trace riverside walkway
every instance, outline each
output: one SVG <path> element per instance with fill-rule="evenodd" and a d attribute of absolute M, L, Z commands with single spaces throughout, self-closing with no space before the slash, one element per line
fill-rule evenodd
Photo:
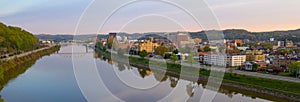
<path fill-rule="evenodd" d="M 0 61 L 7 61 L 17 58 L 23 57 L 31 54 L 34 53 L 48 49 L 52 48 L 53 47 L 57 45 L 50 45 L 52 46 L 45 47 L 38 49 L 30 51 L 16 55 L 12 56 L 2 59 L 0 59 Z"/>

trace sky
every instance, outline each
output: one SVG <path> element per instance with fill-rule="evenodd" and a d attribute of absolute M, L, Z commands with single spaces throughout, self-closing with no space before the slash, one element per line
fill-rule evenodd
<path fill-rule="evenodd" d="M 104 15 L 106 8 L 100 5 L 94 5 L 94 12 L 88 12 L 95 1 L 101 1 L 101 0 L 21 0 L 0 0 L 0 21 L 8 25 L 17 26 L 36 34 L 73 34 L 76 30 L 77 25 L 82 21 L 87 20 L 91 22 L 95 22 L 95 24 L 88 24 L 79 27 L 83 34 L 99 33 L 118 32 L 138 33 L 141 32 L 158 32 L 195 31 L 217 29 L 244 29 L 255 32 L 279 30 L 291 30 L 300 28 L 300 6 L 299 8 L 300 0 L 205 0 L 205 1 L 217 19 L 220 28 L 215 28 L 215 26 L 209 27 L 199 27 L 191 17 L 179 9 L 171 5 L 150 1 L 140 2 L 123 7 L 114 13 L 105 23 L 101 29 L 99 21 L 104 21 L 104 19 L 98 16 Z M 197 5 L 190 3 L 192 12 L 201 11 L 202 7 Z M 102 0 L 102 4 L 106 4 L 109 6 L 117 3 L 112 0 Z M 95 17 L 87 17 L 90 19 L 84 19 L 83 15 L 88 15 L 87 13 L 95 14 Z M 184 3 L 189 4 L 188 0 Z M 122 2 L 126 0 L 118 0 Z M 203 16 L 207 16 L 204 13 Z"/>

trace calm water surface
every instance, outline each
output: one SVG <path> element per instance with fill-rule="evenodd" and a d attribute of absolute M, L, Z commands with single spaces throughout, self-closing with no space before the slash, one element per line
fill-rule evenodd
<path fill-rule="evenodd" d="M 151 102 L 155 101 L 168 102 L 172 101 L 174 102 L 189 101 L 193 102 L 199 100 L 202 94 L 205 84 L 200 82 L 194 82 L 188 79 L 180 79 L 177 75 L 166 74 L 157 70 L 152 70 L 145 68 L 139 68 L 120 63 L 114 62 L 104 58 L 101 55 L 94 53 L 90 48 L 87 54 L 85 46 L 75 46 L 74 50 L 78 54 L 74 54 L 74 58 L 79 60 L 83 59 L 82 61 L 78 61 L 75 63 L 86 64 L 91 58 L 94 64 L 85 65 L 80 69 L 85 70 L 92 70 L 92 67 L 96 65 L 98 73 L 102 80 L 99 82 L 103 84 L 99 86 L 98 90 L 94 90 L 97 95 L 90 96 L 82 86 L 87 85 L 92 85 L 93 82 L 89 83 L 87 80 L 84 84 L 77 84 L 76 76 L 74 72 L 72 61 L 72 54 L 69 53 L 73 50 L 71 46 L 62 46 L 61 50 L 57 53 L 54 53 L 49 56 L 45 56 L 40 59 L 24 73 L 20 74 L 17 78 L 10 80 L 1 91 L 1 97 L 7 102 L 83 102 L 94 99 L 86 99 L 85 97 L 91 98 L 95 97 L 94 100 L 105 101 L 118 101 L 122 100 L 127 101 L 136 101 Z M 238 92 L 231 89 L 221 88 L 213 100 L 215 102 L 231 102 L 233 101 L 238 102 L 253 101 L 260 102 L 262 101 L 277 100 L 274 98 L 254 93 L 242 92 L 244 91 Z M 91 75 L 85 73 L 86 77 Z M 82 94 L 83 91 L 86 94 Z"/>

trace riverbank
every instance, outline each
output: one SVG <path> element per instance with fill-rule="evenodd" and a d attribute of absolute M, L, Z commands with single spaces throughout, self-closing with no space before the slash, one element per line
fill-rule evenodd
<path fill-rule="evenodd" d="M 2 89 L 9 81 L 10 80 L 17 77 L 19 75 L 25 72 L 30 66 L 34 65 L 35 61 L 42 57 L 46 55 L 50 55 L 50 54 L 59 50 L 60 48 L 60 46 L 59 45 L 55 46 L 54 46 L 37 50 L 29 52 L 31 54 L 27 53 L 26 56 L 24 55 L 18 57 L 12 58 L 8 60 L 4 60 L 0 61 L 0 90 L 2 90 Z M 4 102 L 4 100 L 0 98 L 0 102 Z"/>
<path fill-rule="evenodd" d="M 31 51 L 27 51 L 29 52 L 22 53 L 18 55 L 7 57 L 9 58 L 0 59 L 0 61 L 6 61 L 11 60 L 17 58 L 19 58 L 30 55 L 30 54 L 45 50 L 49 49 L 53 47 L 60 46 L 58 45 L 52 45 L 50 46 L 49 46 L 38 49 Z"/>
<path fill-rule="evenodd" d="M 23 56 L 16 57 L 12 59 L 3 61 L 0 61 L 0 90 L 2 90 L 2 89 L 10 80 L 15 78 L 26 71 L 29 68 L 33 65 L 35 64 L 36 60 L 44 56 L 49 55 L 59 50 L 60 48 L 60 46 L 58 45 L 56 46 L 54 46 L 37 50 L 35 51 L 31 51 L 29 55 L 27 52 L 26 56 L 22 55 Z M 5 100 L 0 97 L 0 102 L 4 102 Z"/>
<path fill-rule="evenodd" d="M 300 83 L 290 82 L 278 80 L 269 79 L 256 77 L 229 73 L 228 72 L 224 74 L 222 85 L 221 87 L 228 87 L 233 88 L 239 90 L 250 91 L 256 93 L 268 95 L 277 97 L 282 99 L 286 99 L 292 101 L 300 101 Z M 155 63 L 156 66 L 162 65 L 163 66 L 167 66 L 167 72 L 179 75 L 182 75 L 193 78 L 198 78 L 198 81 L 203 81 L 203 80 L 207 81 L 208 76 L 210 75 L 210 71 L 205 69 L 200 69 L 199 71 L 199 68 L 189 67 L 171 63 L 166 63 L 168 64 L 156 62 Z M 129 63 L 133 66 L 148 68 L 149 68 L 149 60 L 147 59 L 138 58 L 134 57 L 129 57 Z M 113 61 L 122 61 L 122 59 L 120 58 L 116 58 L 119 56 L 113 54 Z M 102 54 L 106 54 L 106 58 L 110 58 L 111 56 L 109 52 L 102 52 Z M 165 70 L 160 67 L 151 67 L 151 70 L 156 69 Z M 153 61 L 150 62 L 153 63 Z"/>

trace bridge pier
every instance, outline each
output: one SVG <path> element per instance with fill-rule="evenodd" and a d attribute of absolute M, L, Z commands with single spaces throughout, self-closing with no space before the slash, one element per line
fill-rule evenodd
<path fill-rule="evenodd" d="M 88 53 L 88 47 L 89 46 L 85 45 L 86 49 L 86 53 Z"/>

